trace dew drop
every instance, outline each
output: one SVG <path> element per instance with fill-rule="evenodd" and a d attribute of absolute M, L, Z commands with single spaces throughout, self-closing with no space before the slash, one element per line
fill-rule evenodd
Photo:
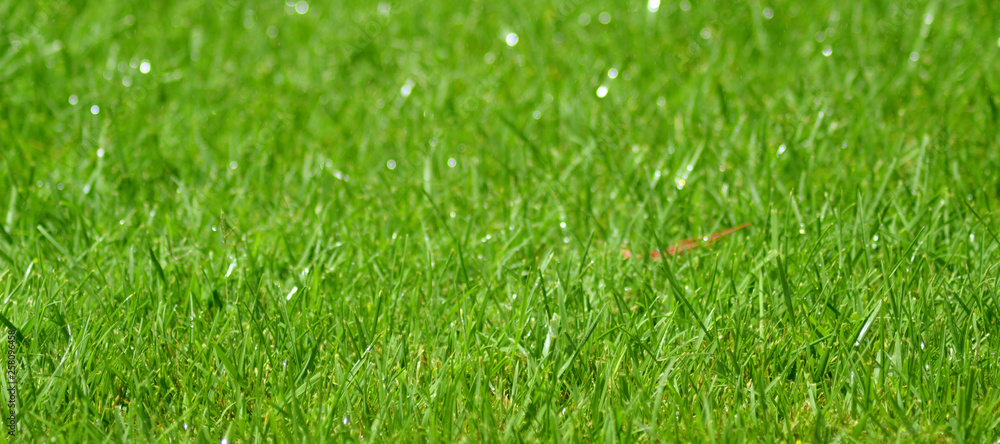
<path fill-rule="evenodd" d="M 415 83 L 412 79 L 408 79 L 400 89 L 400 94 L 404 97 L 408 97 L 412 92 Z"/>
<path fill-rule="evenodd" d="M 512 33 L 508 33 L 505 37 L 505 41 L 507 45 L 511 47 L 515 46 L 518 42 L 518 36 L 516 33 L 510 32 Z"/>

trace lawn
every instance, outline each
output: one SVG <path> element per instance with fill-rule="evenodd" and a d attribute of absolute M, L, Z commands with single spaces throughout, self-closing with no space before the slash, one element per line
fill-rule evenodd
<path fill-rule="evenodd" d="M 538 2 L 252 1 L 93 2 L 0 0 L 0 318 L 16 344 L 2 389 L 15 391 L 15 442 L 549 442 L 996 442 L 1000 437 L 1000 196 L 1000 1 L 635 1 L 545 0 Z M 707 236 L 748 222 L 750 226 L 716 240 Z"/>

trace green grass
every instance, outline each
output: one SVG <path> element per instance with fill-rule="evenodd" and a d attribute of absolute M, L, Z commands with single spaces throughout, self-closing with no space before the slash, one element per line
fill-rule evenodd
<path fill-rule="evenodd" d="M 3 315 L 23 337 L 16 350 L 18 442 L 177 441 L 211 442 L 438 441 L 996 442 L 1000 435 L 1000 294 L 1000 154 L 998 2 L 663 2 L 655 14 L 638 1 L 459 2 L 310 4 L 306 15 L 280 2 L 27 2 L 0 0 L 0 281 Z M 712 245 L 664 261 L 622 260 L 620 246 L 644 253 L 747 222 L 754 225 Z"/>

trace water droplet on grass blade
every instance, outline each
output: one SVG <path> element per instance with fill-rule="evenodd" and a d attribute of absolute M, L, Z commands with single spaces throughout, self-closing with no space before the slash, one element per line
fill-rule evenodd
<path fill-rule="evenodd" d="M 297 286 L 293 286 L 292 290 L 290 292 L 286 297 L 286 300 L 290 300 L 293 296 L 298 290 Z"/>
<path fill-rule="evenodd" d="M 515 46 L 518 42 L 518 35 L 515 33 L 511 32 L 511 33 L 506 34 L 505 39 L 506 44 L 511 47 Z"/>
<path fill-rule="evenodd" d="M 400 92 L 403 97 L 408 97 L 412 92 L 415 83 L 412 79 L 408 79 L 401 88 Z"/>

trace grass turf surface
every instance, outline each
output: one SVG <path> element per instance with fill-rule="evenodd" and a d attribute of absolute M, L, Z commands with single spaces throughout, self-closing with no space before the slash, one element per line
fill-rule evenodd
<path fill-rule="evenodd" d="M 4 316 L 23 337 L 17 348 L 18 439 L 30 441 L 166 440 L 228 442 L 362 439 L 420 441 L 876 441 L 991 442 L 1000 437 L 998 367 L 998 136 L 1000 2 L 660 2 L 636 2 L 548 1 L 533 5 L 476 2 L 297 4 L 241 2 L 0 2 L 0 216 L 0 276 Z M 640 254 L 746 222 L 754 225 L 705 248 L 660 261 L 621 259 L 622 244 Z"/>

